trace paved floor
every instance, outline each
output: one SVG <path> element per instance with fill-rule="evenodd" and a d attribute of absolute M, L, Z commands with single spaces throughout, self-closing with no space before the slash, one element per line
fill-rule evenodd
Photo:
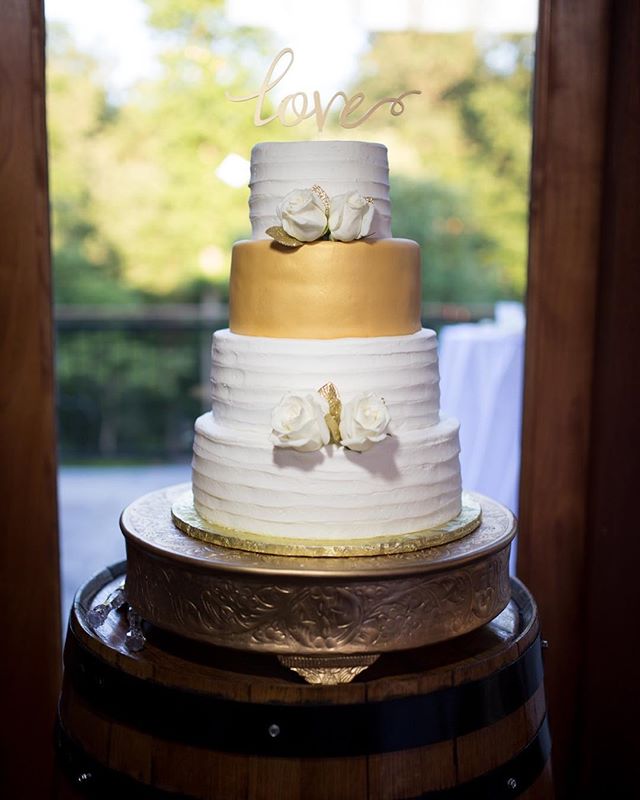
<path fill-rule="evenodd" d="M 156 489 L 190 480 L 190 467 L 187 463 L 166 465 L 137 467 L 64 467 L 60 469 L 58 483 L 61 531 L 61 585 L 63 620 L 67 619 L 76 589 L 92 575 L 107 566 L 124 558 L 124 541 L 118 525 L 120 514 L 124 507 L 138 497 Z"/>

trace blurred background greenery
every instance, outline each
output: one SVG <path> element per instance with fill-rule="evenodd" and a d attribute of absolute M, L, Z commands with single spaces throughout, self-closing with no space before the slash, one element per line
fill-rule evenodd
<path fill-rule="evenodd" d="M 60 444 L 62 460 L 181 458 L 190 452 L 193 418 L 207 405 L 210 332 L 224 325 L 230 252 L 233 241 L 250 236 L 246 190 L 226 183 L 215 172 L 230 153 L 247 158 L 256 140 L 314 137 L 311 122 L 294 129 L 274 124 L 256 129 L 249 104 L 231 105 L 224 92 L 241 95 L 257 87 L 279 46 L 269 31 L 230 24 L 222 2 L 211 0 L 146 0 L 151 25 L 163 41 L 158 72 L 118 99 L 109 92 L 99 60 L 79 48 L 66 28 L 53 24 L 48 31 L 48 113 L 52 234 L 57 334 Z M 349 132 L 328 123 L 322 138 L 363 138 L 385 142 L 390 154 L 394 235 L 414 239 L 422 245 L 425 321 L 436 327 L 450 316 L 470 320 L 490 312 L 493 301 L 522 298 L 525 286 L 533 35 L 397 31 L 372 34 L 351 85 L 335 88 L 365 91 L 367 102 L 410 88 L 421 88 L 422 96 L 408 99 L 406 113 L 396 120 L 377 114 L 366 125 Z"/>

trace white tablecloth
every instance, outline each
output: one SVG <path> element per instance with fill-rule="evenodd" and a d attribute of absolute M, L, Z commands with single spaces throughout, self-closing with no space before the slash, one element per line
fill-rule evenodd
<path fill-rule="evenodd" d="M 524 323 L 511 320 L 503 323 L 480 323 L 445 326 L 440 332 L 441 407 L 444 414 L 455 417 L 460 421 L 461 461 L 464 488 L 485 494 L 499 501 L 517 513 L 519 472 L 524 352 Z"/>

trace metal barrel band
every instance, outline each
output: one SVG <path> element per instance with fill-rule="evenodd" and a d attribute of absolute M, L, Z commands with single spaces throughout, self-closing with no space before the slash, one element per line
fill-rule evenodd
<path fill-rule="evenodd" d="M 520 796 L 532 786 L 547 764 L 551 750 L 551 740 L 546 716 L 532 741 L 511 760 L 489 772 L 457 786 L 445 789 L 426 792 L 410 800 L 506 800 Z M 110 800 L 114 797 L 134 797 L 138 800 L 193 800 L 192 796 L 155 788 L 139 782 L 128 776 L 100 764 L 85 753 L 81 746 L 73 741 L 58 721 L 56 739 L 59 760 L 68 777 L 86 796 L 95 800 Z"/>
<path fill-rule="evenodd" d="M 523 706 L 542 684 L 543 672 L 539 636 L 516 660 L 487 677 L 425 694 L 366 703 L 334 705 L 306 703 L 299 705 L 237 701 L 173 687 L 134 677 L 112 666 L 76 642 L 73 657 L 67 658 L 67 670 L 75 690 L 98 712 L 137 729 L 168 740 L 224 752 L 282 757 L 346 757 L 398 751 L 431 745 L 470 733 L 492 725 Z M 277 728 L 278 736 L 269 733 Z"/>

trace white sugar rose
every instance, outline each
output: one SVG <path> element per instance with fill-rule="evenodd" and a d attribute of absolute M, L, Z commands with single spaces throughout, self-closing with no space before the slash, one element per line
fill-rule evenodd
<path fill-rule="evenodd" d="M 343 406 L 341 414 L 340 425 L 341 444 L 351 450 L 362 452 L 368 450 L 376 443 L 380 442 L 387 436 L 387 432 L 391 419 L 385 403 L 382 398 L 369 393 L 358 396 Z"/>
<path fill-rule="evenodd" d="M 367 236 L 371 228 L 374 212 L 374 204 L 356 191 L 332 197 L 330 201 L 329 228 L 332 239 L 345 242 L 352 241 Z"/>
<path fill-rule="evenodd" d="M 318 195 L 309 189 L 297 189 L 288 193 L 277 207 L 276 212 L 282 226 L 286 233 L 302 242 L 308 242 L 317 240 L 327 232 L 327 215 L 323 201 Z"/>
<path fill-rule="evenodd" d="M 318 450 L 330 442 L 330 432 L 325 420 L 325 416 L 329 411 L 328 402 L 319 394 L 300 395 L 296 394 L 288 394 L 283 397 L 272 413 L 272 428 L 271 441 L 276 447 L 291 448 L 300 452 L 309 452 Z"/>

